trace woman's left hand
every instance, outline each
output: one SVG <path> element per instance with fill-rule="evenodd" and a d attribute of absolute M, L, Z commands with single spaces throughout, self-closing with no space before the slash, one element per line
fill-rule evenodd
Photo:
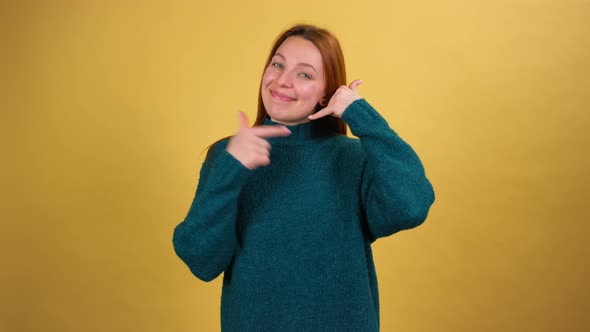
<path fill-rule="evenodd" d="M 311 120 L 315 120 L 329 115 L 333 116 L 337 118 L 341 118 L 342 114 L 351 103 L 361 98 L 356 89 L 362 82 L 361 80 L 356 80 L 351 82 L 349 86 L 340 86 L 333 95 L 330 100 L 326 107 L 313 114 L 308 117 Z"/>

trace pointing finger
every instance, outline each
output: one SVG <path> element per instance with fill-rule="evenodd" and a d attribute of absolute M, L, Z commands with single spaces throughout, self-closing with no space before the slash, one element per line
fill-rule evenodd
<path fill-rule="evenodd" d="M 251 132 L 256 136 L 263 138 L 268 138 L 286 136 L 290 136 L 291 132 L 286 126 L 282 125 L 269 125 L 265 126 L 256 126 L 251 128 Z"/>
<path fill-rule="evenodd" d="M 359 80 L 354 80 L 354 81 L 350 83 L 349 87 L 352 91 L 356 92 L 356 88 L 362 83 L 362 80 L 358 79 Z"/>

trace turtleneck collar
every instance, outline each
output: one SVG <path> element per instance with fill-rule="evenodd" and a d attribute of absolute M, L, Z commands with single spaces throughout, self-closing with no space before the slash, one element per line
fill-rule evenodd
<path fill-rule="evenodd" d="M 322 138 L 333 135 L 334 134 L 323 128 L 320 121 L 309 121 L 309 122 L 293 125 L 284 125 L 291 131 L 291 135 L 283 137 L 279 137 L 273 138 L 273 142 L 282 143 L 293 143 Z M 269 117 L 265 117 L 263 124 L 266 125 L 282 125 L 281 123 L 273 122 Z"/>

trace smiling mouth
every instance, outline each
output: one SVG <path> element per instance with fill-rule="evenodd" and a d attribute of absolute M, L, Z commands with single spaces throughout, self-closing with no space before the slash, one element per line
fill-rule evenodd
<path fill-rule="evenodd" d="M 294 101 L 297 99 L 291 97 L 277 92 L 272 90 L 270 90 L 271 96 L 275 99 L 282 101 L 287 101 L 285 102 Z"/>

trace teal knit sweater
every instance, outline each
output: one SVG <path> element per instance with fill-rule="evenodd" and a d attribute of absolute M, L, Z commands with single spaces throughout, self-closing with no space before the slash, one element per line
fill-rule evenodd
<path fill-rule="evenodd" d="M 221 306 L 222 331 L 379 331 L 379 304 L 376 274 L 370 244 L 378 238 L 420 225 L 425 219 L 434 200 L 433 189 L 415 152 L 389 127 L 387 123 L 363 98 L 350 104 L 341 117 L 359 139 L 321 132 L 316 121 L 288 127 L 292 132 L 291 136 L 268 139 L 272 146 L 271 165 L 250 171 L 226 151 L 227 140 L 218 143 L 202 166 L 197 191 L 187 216 L 174 230 L 173 243 L 177 254 L 200 280 L 209 281 L 224 272 Z"/>

